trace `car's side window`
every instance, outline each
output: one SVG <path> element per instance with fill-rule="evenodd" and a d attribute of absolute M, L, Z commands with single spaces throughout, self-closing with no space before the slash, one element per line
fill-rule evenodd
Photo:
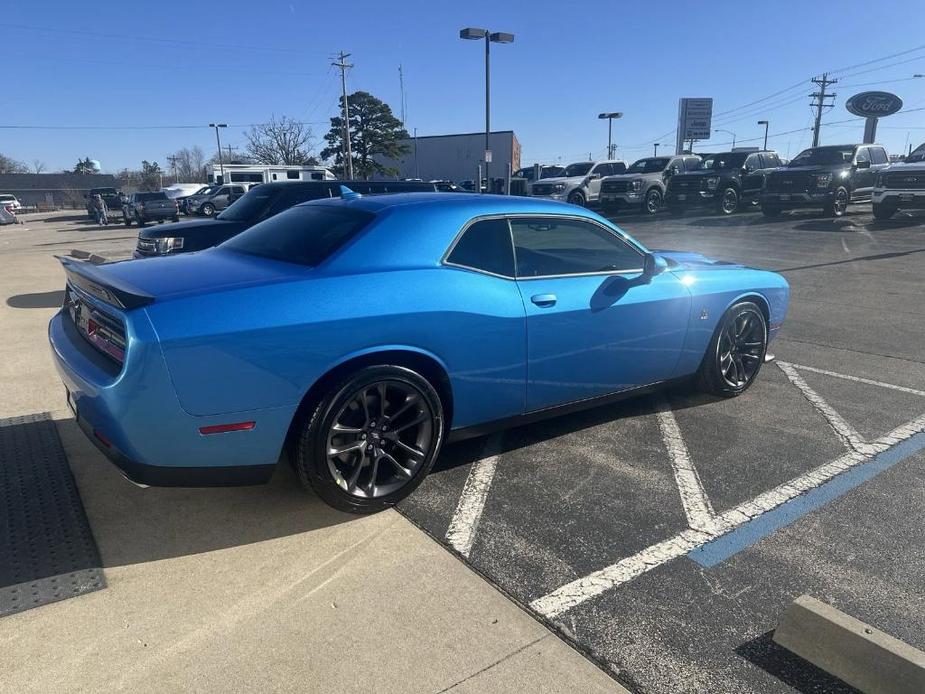
<path fill-rule="evenodd" d="M 567 218 L 547 217 L 531 217 L 527 218 L 512 218 L 510 222 L 515 250 L 517 276 L 522 278 L 624 271 L 641 271 L 644 263 L 642 254 L 614 233 L 593 222 Z"/>
<path fill-rule="evenodd" d="M 762 168 L 776 168 L 780 166 L 780 162 L 779 158 L 777 154 L 772 152 L 765 152 L 761 154 L 761 156 L 763 161 Z"/>
<path fill-rule="evenodd" d="M 506 219 L 497 218 L 477 221 L 470 225 L 456 243 L 446 259 L 448 263 L 508 277 L 514 277 L 514 257 L 510 231 Z"/>
<path fill-rule="evenodd" d="M 870 149 L 872 164 L 884 164 L 888 162 L 888 158 L 885 150 L 881 147 L 871 147 Z"/>
<path fill-rule="evenodd" d="M 611 175 L 612 173 L 610 164 L 597 164 L 592 171 L 593 174 L 597 174 L 604 177 Z"/>
<path fill-rule="evenodd" d="M 757 170 L 761 167 L 759 155 L 757 154 L 752 154 L 747 157 L 745 162 L 744 167 L 749 172 Z"/>
<path fill-rule="evenodd" d="M 864 161 L 869 162 L 870 160 L 870 156 L 869 151 L 867 147 L 862 147 L 858 149 L 856 157 L 856 162 Z"/>

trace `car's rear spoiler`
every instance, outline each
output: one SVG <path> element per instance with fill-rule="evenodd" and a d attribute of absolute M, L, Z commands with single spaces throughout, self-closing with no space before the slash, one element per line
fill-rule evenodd
<path fill-rule="evenodd" d="M 154 302 L 154 297 L 110 275 L 99 266 L 82 260 L 63 256 L 56 256 L 64 268 L 69 282 L 74 286 L 92 296 L 119 308 L 126 309 L 138 308 Z"/>

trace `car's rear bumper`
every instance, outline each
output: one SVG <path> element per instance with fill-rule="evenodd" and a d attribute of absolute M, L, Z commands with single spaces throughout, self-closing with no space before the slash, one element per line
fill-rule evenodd
<path fill-rule="evenodd" d="M 81 337 L 71 321 L 59 312 L 49 323 L 49 336 L 56 367 L 65 386 L 68 402 L 82 431 L 129 479 L 140 484 L 156 486 L 226 486 L 261 483 L 269 479 L 275 469 L 293 414 L 292 408 L 276 408 L 207 416 L 194 416 L 183 411 L 179 404 L 156 341 L 147 342 L 154 334 L 132 335 L 126 353 L 126 366 L 118 372 Z M 252 429 L 213 434 L 202 434 L 202 427 L 253 421 Z"/>

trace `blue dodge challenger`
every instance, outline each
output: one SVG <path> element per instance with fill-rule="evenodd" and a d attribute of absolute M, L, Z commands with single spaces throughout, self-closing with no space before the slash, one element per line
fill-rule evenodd
<path fill-rule="evenodd" d="M 260 483 L 269 479 L 285 446 L 302 482 L 335 508 L 369 513 L 390 506 L 411 492 L 430 470 L 444 442 L 639 393 L 683 378 L 718 396 L 736 396 L 752 385 L 786 313 L 790 289 L 781 275 L 688 253 L 651 251 L 592 211 L 555 201 L 488 195 L 414 193 L 363 197 L 345 189 L 341 198 L 301 204 L 255 226 L 215 248 L 195 253 L 97 266 L 63 257 L 67 280 L 65 304 L 49 325 L 49 337 L 71 408 L 85 434 L 132 480 L 143 485 L 196 486 Z"/>

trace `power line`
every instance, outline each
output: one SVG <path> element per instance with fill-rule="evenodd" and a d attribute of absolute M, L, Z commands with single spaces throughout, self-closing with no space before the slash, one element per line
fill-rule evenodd
<path fill-rule="evenodd" d="M 860 67 L 862 67 L 886 60 L 922 50 L 925 49 L 925 44 L 916 47 L 878 58 L 870 60 L 850 66 L 829 71 L 830 74 L 837 74 Z M 846 75 L 841 76 L 845 77 Z"/>

